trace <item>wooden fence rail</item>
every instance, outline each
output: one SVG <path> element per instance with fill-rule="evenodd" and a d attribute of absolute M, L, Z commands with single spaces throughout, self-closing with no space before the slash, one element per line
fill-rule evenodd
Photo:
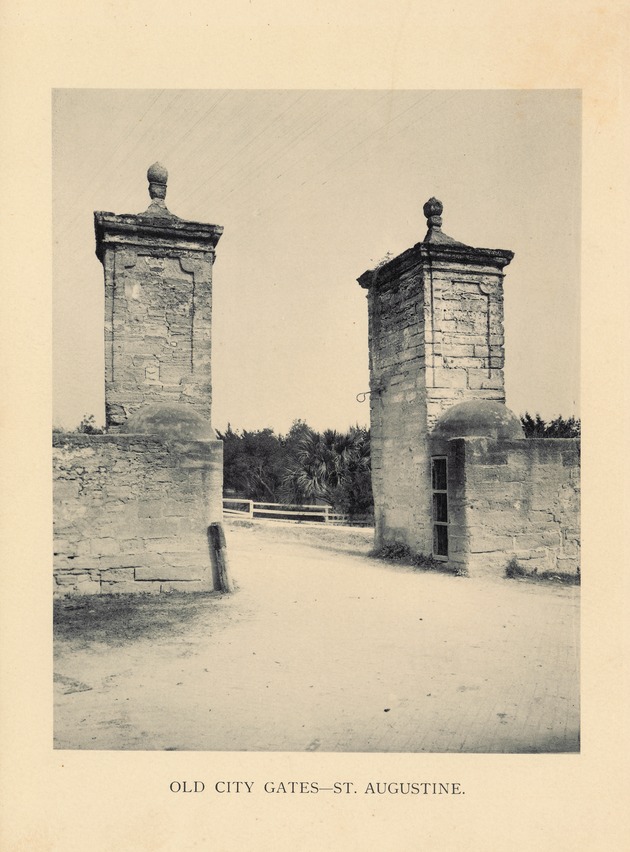
<path fill-rule="evenodd" d="M 283 504 L 259 502 L 240 498 L 223 498 L 223 515 L 246 518 L 262 518 L 300 522 L 306 522 L 330 524 L 347 524 L 351 521 L 348 515 L 334 512 L 330 506 L 307 504 L 302 505 L 294 504 Z M 372 525 L 369 521 L 364 525 Z"/>

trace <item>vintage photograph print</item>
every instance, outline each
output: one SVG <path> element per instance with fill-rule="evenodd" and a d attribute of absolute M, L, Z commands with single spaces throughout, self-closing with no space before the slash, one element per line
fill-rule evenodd
<path fill-rule="evenodd" d="M 52 94 L 54 325 L 53 495 L 54 747 L 81 750 L 445 753 L 572 753 L 580 750 L 580 443 L 579 338 L 581 99 L 578 90 L 194 90 L 56 89 Z"/>

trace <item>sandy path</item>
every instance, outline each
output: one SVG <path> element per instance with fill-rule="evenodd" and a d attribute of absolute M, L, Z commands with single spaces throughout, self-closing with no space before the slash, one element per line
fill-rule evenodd
<path fill-rule="evenodd" d="M 185 634 L 111 648 L 103 643 L 82 649 L 74 642 L 57 642 L 55 668 L 60 678 L 56 685 L 55 742 L 57 748 L 330 751 L 485 751 L 576 750 L 578 723 L 578 589 L 501 581 L 480 581 L 415 571 L 366 558 L 368 535 L 356 534 L 346 543 L 341 534 L 317 545 L 317 534 L 259 524 L 252 527 L 227 526 L 231 565 L 240 589 L 194 620 Z"/>

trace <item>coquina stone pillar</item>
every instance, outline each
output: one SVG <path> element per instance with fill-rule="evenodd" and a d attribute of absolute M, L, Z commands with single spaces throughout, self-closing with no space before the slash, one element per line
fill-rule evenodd
<path fill-rule="evenodd" d="M 368 292 L 372 471 L 376 524 L 376 546 L 397 541 L 429 556 L 433 550 L 432 495 L 430 432 L 440 415 L 457 402 L 483 399 L 504 403 L 503 271 L 514 255 L 511 251 L 470 247 L 442 233 L 442 203 L 433 197 L 423 206 L 429 228 L 423 241 L 382 265 L 361 275 L 358 281 Z"/>
<path fill-rule="evenodd" d="M 95 212 L 96 252 L 104 268 L 105 292 L 105 391 L 107 432 L 117 432 L 134 412 L 147 405 L 158 403 L 189 403 L 209 424 L 212 404 L 211 358 L 212 271 L 217 243 L 223 231 L 221 226 L 183 220 L 171 213 L 165 205 L 168 173 L 164 167 L 157 163 L 150 167 L 147 174 L 151 203 L 145 212 L 135 215 Z"/>

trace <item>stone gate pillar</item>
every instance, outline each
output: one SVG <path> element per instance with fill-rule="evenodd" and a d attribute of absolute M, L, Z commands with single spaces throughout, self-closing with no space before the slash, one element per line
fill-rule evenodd
<path fill-rule="evenodd" d="M 96 253 L 104 268 L 105 292 L 105 395 L 107 432 L 117 432 L 134 412 L 146 405 L 154 403 L 189 403 L 209 424 L 211 416 L 211 339 L 212 271 L 217 243 L 223 231 L 221 226 L 183 220 L 171 213 L 165 205 L 168 172 L 157 162 L 147 172 L 151 202 L 146 212 L 135 215 L 118 215 L 107 212 L 95 212 Z"/>
<path fill-rule="evenodd" d="M 95 212 L 96 252 L 104 267 L 105 293 L 106 434 L 55 434 L 53 457 L 55 481 L 55 594 L 232 590 L 222 528 L 223 444 L 216 438 L 211 423 L 211 283 L 215 248 L 223 230 L 220 226 L 185 221 L 172 214 L 165 206 L 167 171 L 157 163 L 148 169 L 150 204 L 144 214 L 132 215 Z"/>
<path fill-rule="evenodd" d="M 357 281 L 368 291 L 372 476 L 375 505 L 376 547 L 393 542 L 402 542 L 418 552 L 430 555 L 433 549 L 430 432 L 440 415 L 453 404 L 474 398 L 504 403 L 503 269 L 514 256 L 510 251 L 469 247 L 442 233 L 442 203 L 432 197 L 423 207 L 429 226 L 424 240 L 383 265 L 362 274 Z"/>

